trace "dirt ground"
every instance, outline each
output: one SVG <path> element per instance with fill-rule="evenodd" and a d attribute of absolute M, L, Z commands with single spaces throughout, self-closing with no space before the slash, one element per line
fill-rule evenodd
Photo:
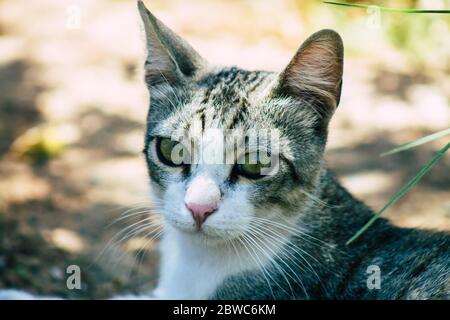
<path fill-rule="evenodd" d="M 142 80 L 143 37 L 134 1 L 79 0 L 73 1 L 42 0 L 33 4 L 26 0 L 0 1 L 0 288 L 21 288 L 38 294 L 53 294 L 73 298 L 104 298 L 116 294 L 144 292 L 155 285 L 158 263 L 157 240 L 148 242 L 142 238 L 133 238 L 112 249 L 107 245 L 116 233 L 137 220 L 137 216 L 111 223 L 127 210 L 145 210 L 149 186 L 144 160 L 141 155 L 148 94 Z M 332 27 L 340 31 L 347 45 L 343 97 L 331 126 L 327 160 L 328 166 L 338 175 L 345 186 L 375 210 L 380 209 L 446 142 L 445 138 L 393 156 L 380 158 L 381 153 L 401 144 L 448 127 L 450 123 L 450 63 L 431 51 L 425 62 L 413 62 L 388 44 L 381 31 L 368 29 L 358 19 L 353 26 L 343 26 L 328 19 L 335 13 L 331 8 L 302 6 L 298 1 L 201 1 L 149 1 L 149 6 L 157 16 L 189 41 L 204 56 L 216 63 L 237 65 L 253 69 L 281 70 L 306 36 L 321 27 Z M 411 192 L 385 215 L 399 226 L 450 230 L 450 153 Z M 82 269 L 82 290 L 68 290 L 66 286 L 66 268 L 74 263 Z M 305 16 L 304 9 L 317 16 L 314 20 Z M 449 42 L 442 47 L 450 53 Z"/>

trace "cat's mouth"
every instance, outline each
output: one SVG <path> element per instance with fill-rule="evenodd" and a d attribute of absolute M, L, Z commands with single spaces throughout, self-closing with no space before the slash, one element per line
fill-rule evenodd
<path fill-rule="evenodd" d="M 172 227 L 181 233 L 197 239 L 201 241 L 216 243 L 229 241 L 242 236 L 246 232 L 245 223 L 231 222 L 224 219 L 211 218 L 211 221 L 207 221 L 200 225 L 193 220 L 189 221 L 182 219 L 169 219 L 167 221 Z"/>
<path fill-rule="evenodd" d="M 244 235 L 240 232 L 238 233 L 233 231 L 227 232 L 222 231 L 224 230 L 219 230 L 211 228 L 200 228 L 199 230 L 192 232 L 182 232 L 190 238 L 187 240 L 200 246 L 215 247 L 219 247 L 228 246 L 229 244 L 242 237 Z"/>

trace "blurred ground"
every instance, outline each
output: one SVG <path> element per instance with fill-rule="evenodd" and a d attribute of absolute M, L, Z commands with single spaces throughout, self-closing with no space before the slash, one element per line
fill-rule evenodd
<path fill-rule="evenodd" d="M 42 0 L 38 2 L 0 0 L 0 287 L 16 287 L 43 294 L 56 294 L 68 297 L 103 298 L 117 293 L 140 292 L 154 285 L 158 257 L 153 242 L 145 244 L 144 239 L 133 239 L 117 249 L 100 254 L 114 234 L 136 220 L 130 219 L 111 225 L 112 221 L 128 209 L 140 209 L 148 193 L 146 169 L 140 155 L 148 97 L 142 79 L 143 46 L 142 33 L 134 1 Z M 400 144 L 448 127 L 450 123 L 450 26 L 449 17 L 416 15 L 383 14 L 380 29 L 369 27 L 365 10 L 336 8 L 312 1 L 151 0 L 147 3 L 156 16 L 189 41 L 205 57 L 219 64 L 236 64 L 245 68 L 280 70 L 288 61 L 302 41 L 311 33 L 325 27 L 336 29 L 343 37 L 346 47 L 343 97 L 332 124 L 327 161 L 346 186 L 374 209 L 379 209 L 446 142 L 445 138 L 398 155 L 380 159 L 379 154 Z M 450 154 L 386 215 L 396 224 L 403 226 L 450 230 Z M 65 269 L 69 264 L 78 264 L 82 270 L 83 290 L 67 290 Z M 444 9 L 449 1 L 427 1 L 426 6 Z M 425 6 L 425 1 L 410 1 L 411 6 Z"/>

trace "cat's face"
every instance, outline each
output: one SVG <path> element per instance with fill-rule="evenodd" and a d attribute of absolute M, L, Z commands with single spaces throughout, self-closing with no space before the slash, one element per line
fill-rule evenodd
<path fill-rule="evenodd" d="M 145 154 L 154 193 L 165 221 L 172 227 L 202 243 L 219 244 L 240 237 L 253 230 L 265 228 L 276 223 L 297 220 L 313 201 L 326 141 L 328 120 L 339 102 L 342 72 L 342 44 L 338 35 L 328 29 L 317 33 L 305 42 L 284 71 L 279 74 L 211 66 L 186 43 L 150 14 L 142 5 L 140 9 L 147 37 L 148 54 L 145 69 L 151 100 L 147 123 Z"/>

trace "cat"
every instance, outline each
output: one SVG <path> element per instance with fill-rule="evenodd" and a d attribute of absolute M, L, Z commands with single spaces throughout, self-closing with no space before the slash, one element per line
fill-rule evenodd
<path fill-rule="evenodd" d="M 397 228 L 380 218 L 356 241 L 346 247 L 345 242 L 373 216 L 373 212 L 347 192 L 324 166 L 323 155 L 327 138 L 328 124 L 340 100 L 343 70 L 343 45 L 340 36 L 332 30 L 320 30 L 305 41 L 285 69 L 279 74 L 210 65 L 187 43 L 151 14 L 140 1 L 139 6 L 146 33 L 148 54 L 145 66 L 145 77 L 151 97 L 144 151 L 153 190 L 158 201 L 164 204 L 161 211 L 166 228 L 161 241 L 161 273 L 155 296 L 164 299 L 446 299 L 450 293 L 450 239 L 449 234 Z M 275 129 L 280 131 L 279 168 L 277 174 L 251 177 L 239 164 L 173 164 L 160 154 L 178 143 L 164 147 L 172 136 L 200 136 L 210 128 L 247 130 Z M 372 288 L 368 280 L 374 267 L 380 270 L 380 288 Z"/>
<path fill-rule="evenodd" d="M 162 227 L 160 278 L 156 289 L 149 295 L 115 297 L 126 299 L 140 298 L 159 299 L 448 299 L 450 292 L 450 238 L 449 233 L 397 228 L 381 217 L 353 243 L 346 245 L 346 241 L 374 215 L 370 209 L 351 195 L 325 166 L 323 158 L 328 134 L 328 124 L 339 103 L 342 86 L 343 66 L 343 44 L 340 36 L 333 30 L 319 31 L 306 40 L 282 72 L 249 71 L 238 68 L 211 65 L 187 43 L 151 14 L 140 0 L 138 6 L 144 25 L 148 53 L 144 67 L 150 99 L 144 152 L 154 199 L 161 215 L 158 225 Z M 210 128 L 226 132 L 238 132 L 237 137 L 250 152 L 239 159 L 225 163 L 207 163 L 200 161 L 187 161 L 185 156 L 204 145 L 198 142 Z M 259 136 L 252 148 L 248 146 L 247 132 L 275 130 L 279 137 L 270 143 Z M 276 170 L 261 174 L 269 166 L 256 155 L 252 163 L 248 154 L 261 152 L 258 148 L 276 155 Z M 223 138 L 212 136 L 209 146 L 222 146 Z M 178 153 L 183 161 L 173 159 Z"/>

